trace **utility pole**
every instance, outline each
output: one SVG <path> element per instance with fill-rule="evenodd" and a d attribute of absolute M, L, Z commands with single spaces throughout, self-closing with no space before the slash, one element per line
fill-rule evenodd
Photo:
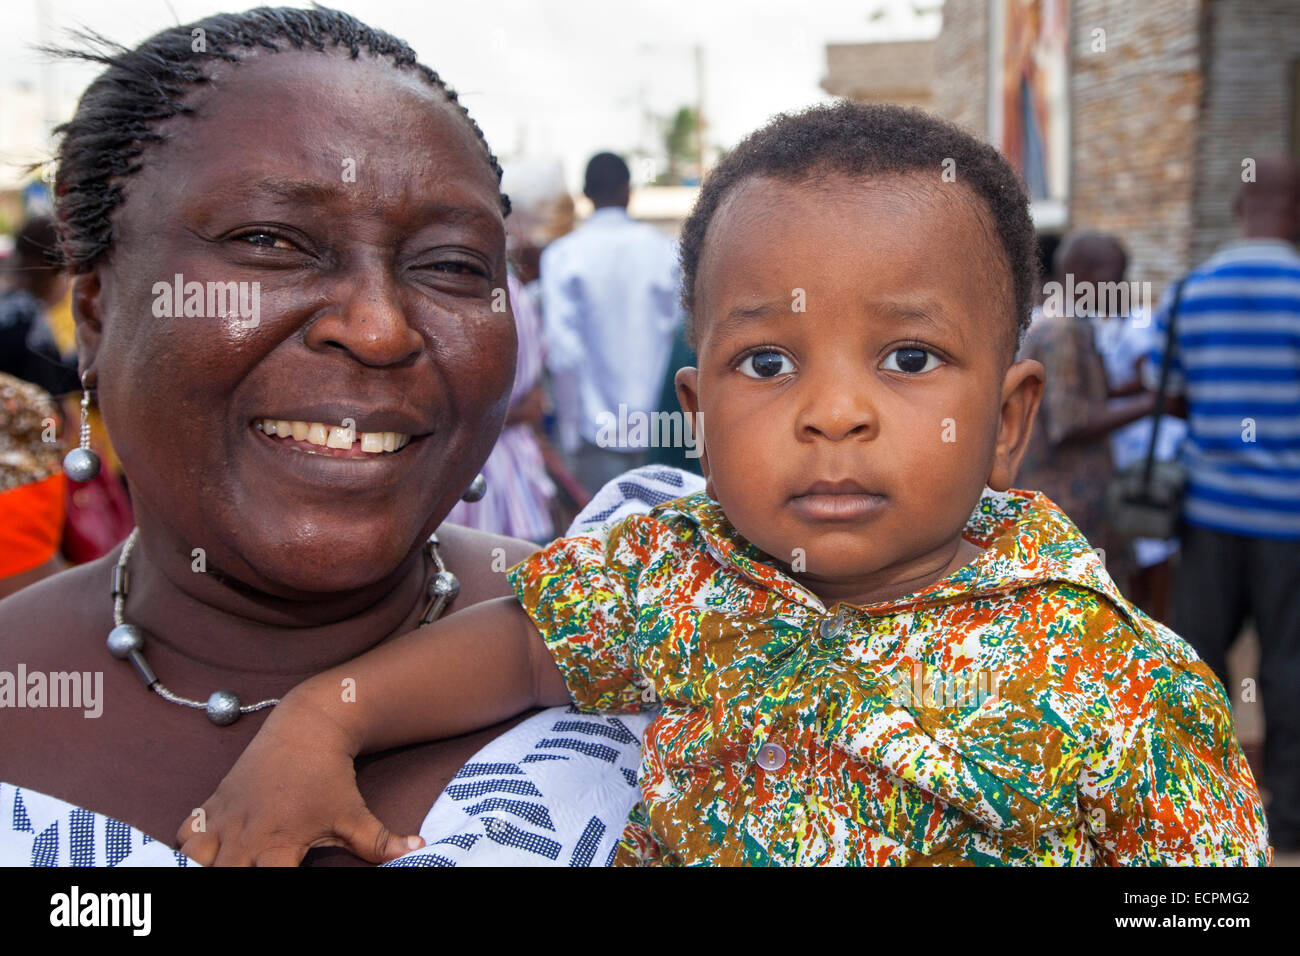
<path fill-rule="evenodd" d="M 694 50 L 695 56 L 696 90 L 696 131 L 699 171 L 699 176 L 702 183 L 705 173 L 705 125 L 704 110 L 705 88 L 705 57 L 703 43 L 697 43 Z"/>

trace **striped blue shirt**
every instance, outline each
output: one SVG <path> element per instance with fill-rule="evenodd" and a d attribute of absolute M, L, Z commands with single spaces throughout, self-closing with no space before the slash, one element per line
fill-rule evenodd
<path fill-rule="evenodd" d="M 1188 403 L 1188 435 L 1182 451 L 1189 475 L 1184 511 L 1188 523 L 1242 536 L 1300 540 L 1300 253 L 1282 240 L 1239 240 L 1226 246 L 1187 276 L 1176 321 L 1176 340 L 1170 367 L 1170 393 L 1186 395 Z M 1171 284 L 1157 310 L 1155 348 L 1143 374 L 1148 386 L 1155 387 L 1161 366 L 1173 288 Z"/>

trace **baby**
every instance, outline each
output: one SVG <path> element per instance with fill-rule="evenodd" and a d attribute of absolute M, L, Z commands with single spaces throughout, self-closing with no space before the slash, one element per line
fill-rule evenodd
<path fill-rule="evenodd" d="M 1010 489 L 1029 437 L 1044 378 L 1038 362 L 1014 360 L 1036 284 L 1035 239 L 1022 184 L 996 150 L 920 111 L 842 103 L 779 117 L 728 153 L 706 182 L 683 235 L 684 297 L 699 365 L 677 373 L 680 404 L 700 425 L 706 489 L 587 535 L 558 540 L 508 572 L 516 596 L 475 605 L 304 683 L 286 697 L 210 800 L 177 834 L 186 854 L 203 863 L 296 863 L 311 845 L 341 844 L 374 861 L 419 845 L 418 838 L 389 837 L 356 793 L 352 760 L 360 753 L 477 730 L 534 707 L 567 704 L 609 713 L 659 708 L 644 737 L 640 803 L 627 823 L 614 862 L 680 864 L 1267 864 L 1271 858 L 1259 795 L 1237 740 L 1225 691 L 1188 645 L 1121 597 L 1099 558 L 1065 515 L 1041 494 Z"/>

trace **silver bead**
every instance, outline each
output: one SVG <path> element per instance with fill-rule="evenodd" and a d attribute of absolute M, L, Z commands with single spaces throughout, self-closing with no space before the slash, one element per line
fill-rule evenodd
<path fill-rule="evenodd" d="M 110 652 L 116 659 L 127 659 L 131 652 L 142 650 L 144 643 L 144 636 L 141 629 L 133 625 L 125 624 L 114 627 L 110 632 L 107 638 L 107 645 Z"/>
<path fill-rule="evenodd" d="M 100 469 L 100 460 L 98 455 L 89 449 L 75 448 L 66 455 L 63 464 L 64 471 L 71 480 L 79 482 L 88 482 L 96 477 Z"/>
<path fill-rule="evenodd" d="M 444 596 L 450 600 L 458 594 L 460 585 L 456 575 L 448 571 L 439 571 L 431 580 L 428 586 L 430 597 Z"/>
<path fill-rule="evenodd" d="M 240 717 L 240 702 L 238 696 L 228 691 L 220 690 L 212 693 L 207 702 L 206 711 L 209 720 L 216 725 L 223 726 L 231 724 Z"/>
<path fill-rule="evenodd" d="M 461 497 L 463 501 L 472 503 L 482 499 L 486 491 L 486 479 L 480 472 L 473 480 Z"/>

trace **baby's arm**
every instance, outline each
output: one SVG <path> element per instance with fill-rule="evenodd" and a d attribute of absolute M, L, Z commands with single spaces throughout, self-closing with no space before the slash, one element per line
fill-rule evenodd
<path fill-rule="evenodd" d="M 393 836 L 366 808 L 356 786 L 353 759 L 359 754 L 416 742 L 453 736 L 497 723 L 534 706 L 553 706 L 569 702 L 565 683 L 538 631 L 513 597 L 480 603 L 379 647 L 358 658 L 303 682 L 283 698 L 209 800 L 181 826 L 176 838 L 186 854 L 202 864 L 296 865 L 311 847 L 340 845 L 375 863 L 420 846 L 419 838 Z"/>

